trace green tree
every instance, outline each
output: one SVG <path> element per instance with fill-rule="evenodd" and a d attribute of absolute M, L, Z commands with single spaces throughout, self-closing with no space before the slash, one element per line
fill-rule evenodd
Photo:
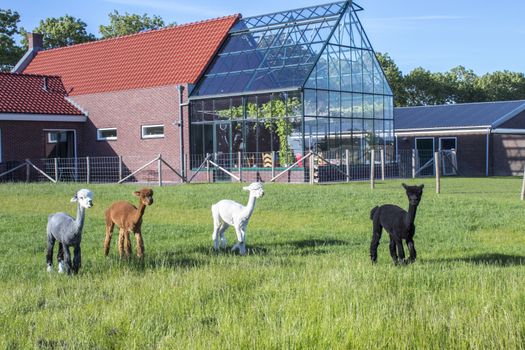
<path fill-rule="evenodd" d="M 386 53 L 376 53 L 377 58 L 386 76 L 388 82 L 393 91 L 394 97 L 394 106 L 398 107 L 401 106 L 406 106 L 407 102 L 407 94 L 404 77 L 401 71 L 392 58 Z"/>
<path fill-rule="evenodd" d="M 7 9 L 0 9 L 0 71 L 7 71 L 11 70 L 24 53 L 24 49 L 15 44 L 14 35 L 19 33 L 17 25 L 20 20 L 18 12 Z"/>
<path fill-rule="evenodd" d="M 406 91 L 407 97 L 407 106 L 432 105 L 439 104 L 454 103 L 454 99 L 455 91 L 453 82 L 448 74 L 438 73 L 433 73 L 420 67 L 418 67 L 405 76 Z"/>
<path fill-rule="evenodd" d="M 462 66 L 458 66 L 453 68 L 448 72 L 443 75 L 445 75 L 451 90 L 451 98 L 454 103 L 458 103 L 481 102 L 486 101 L 487 97 L 484 92 L 477 83 L 479 78 L 473 71 Z"/>
<path fill-rule="evenodd" d="M 115 9 L 113 12 L 108 14 L 110 20 L 110 24 L 106 26 L 102 25 L 99 26 L 99 31 L 103 38 L 108 38 L 132 34 L 147 30 L 158 29 L 166 26 L 162 18 L 158 16 L 154 15 L 150 17 L 146 14 L 141 15 L 125 13 L 123 16 Z"/>
<path fill-rule="evenodd" d="M 525 77 L 524 73 L 513 72 L 505 70 L 506 71 L 498 71 L 485 74 L 476 81 L 476 87 L 484 92 L 487 101 L 510 100 L 525 99 Z"/>
<path fill-rule="evenodd" d="M 43 34 L 43 44 L 45 49 L 67 46 L 96 40 L 94 35 L 86 31 L 87 24 L 81 20 L 66 14 L 65 16 L 57 18 L 49 18 L 40 21 L 39 26 L 32 31 L 34 32 Z M 26 30 L 22 28 L 20 32 L 23 34 L 22 44 L 27 48 Z"/>

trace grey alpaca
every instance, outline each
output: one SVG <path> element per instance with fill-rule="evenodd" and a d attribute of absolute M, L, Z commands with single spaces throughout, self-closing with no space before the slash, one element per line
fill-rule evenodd
<path fill-rule="evenodd" d="M 416 258 L 416 252 L 413 238 L 415 234 L 415 227 L 414 223 L 418 206 L 422 197 L 424 185 L 418 186 L 408 186 L 402 183 L 409 201 L 409 208 L 408 212 L 398 206 L 389 204 L 374 207 L 371 211 L 370 218 L 373 222 L 373 235 L 370 247 L 370 256 L 373 263 L 377 262 L 377 250 L 383 227 L 389 233 L 390 239 L 389 249 L 394 264 L 405 263 L 405 256 L 402 239 L 406 241 L 409 252 L 409 262 L 414 262 Z"/>
<path fill-rule="evenodd" d="M 80 189 L 71 200 L 71 202 L 77 202 L 77 215 L 76 219 L 63 212 L 53 214 L 48 216 L 47 233 L 48 244 L 47 251 L 47 271 L 52 272 L 52 258 L 55 241 L 58 241 L 58 252 L 57 256 L 58 264 L 58 270 L 60 273 L 64 272 L 64 263 L 65 265 L 65 270 L 69 275 L 72 271 L 77 274 L 81 265 L 81 250 L 80 246 L 85 216 L 85 210 L 93 206 L 93 193 L 87 189 Z M 74 246 L 74 255 L 73 264 L 71 264 L 70 247 Z"/>

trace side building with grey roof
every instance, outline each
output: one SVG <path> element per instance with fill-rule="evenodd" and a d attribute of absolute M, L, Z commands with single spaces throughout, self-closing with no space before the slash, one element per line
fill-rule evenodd
<path fill-rule="evenodd" d="M 394 114 L 396 143 L 398 151 L 409 150 L 415 150 L 419 154 L 430 154 L 435 151 L 453 149 L 456 155 L 457 163 L 457 173 L 461 176 L 499 176 L 522 175 L 525 162 L 525 100 L 426 106 L 394 108 Z"/>

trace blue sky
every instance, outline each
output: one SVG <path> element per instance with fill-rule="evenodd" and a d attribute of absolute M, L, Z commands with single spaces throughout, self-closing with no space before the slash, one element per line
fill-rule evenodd
<path fill-rule="evenodd" d="M 513 0 L 488 1 L 484 0 L 443 0 L 439 1 L 417 0 L 364 0 L 356 2 L 366 9 L 358 14 L 376 52 L 388 52 L 405 74 L 416 67 L 421 66 L 432 71 L 444 71 L 461 64 L 472 69 L 478 74 L 500 70 L 525 72 L 525 1 Z M 24 0 L 2 0 L 0 7 L 18 11 L 21 16 L 20 26 L 30 30 L 37 26 L 40 19 L 68 14 L 81 19 L 88 24 L 88 31 L 98 36 L 98 25 L 108 23 L 107 14 L 115 9 L 121 12 L 157 14 L 167 22 L 175 22 L 179 24 L 236 13 L 249 16 L 325 3 L 331 0 L 271 0 L 259 1 L 235 0 L 229 1 L 189 0 L 50 0 L 46 1 Z"/>

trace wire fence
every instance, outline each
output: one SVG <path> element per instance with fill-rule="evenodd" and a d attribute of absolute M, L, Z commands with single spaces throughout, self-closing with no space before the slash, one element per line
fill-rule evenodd
<path fill-rule="evenodd" d="M 192 155 L 185 161 L 187 170 L 184 177 L 178 160 L 167 160 L 160 155 L 156 157 L 128 156 L 60 158 L 36 159 L 1 163 L 0 168 L 0 182 L 15 181 L 38 182 L 44 181 L 61 182 L 105 183 L 142 183 L 163 184 L 187 182 L 196 183 L 270 181 L 296 183 L 322 183 L 396 179 L 435 176 L 435 156 L 433 151 L 402 150 L 397 152 L 392 148 L 377 148 L 364 150 L 311 151 L 305 154 L 283 154 L 279 152 L 245 152 Z M 441 175 L 457 175 L 457 160 L 453 151 L 444 151 L 439 158 L 439 164 Z"/>

